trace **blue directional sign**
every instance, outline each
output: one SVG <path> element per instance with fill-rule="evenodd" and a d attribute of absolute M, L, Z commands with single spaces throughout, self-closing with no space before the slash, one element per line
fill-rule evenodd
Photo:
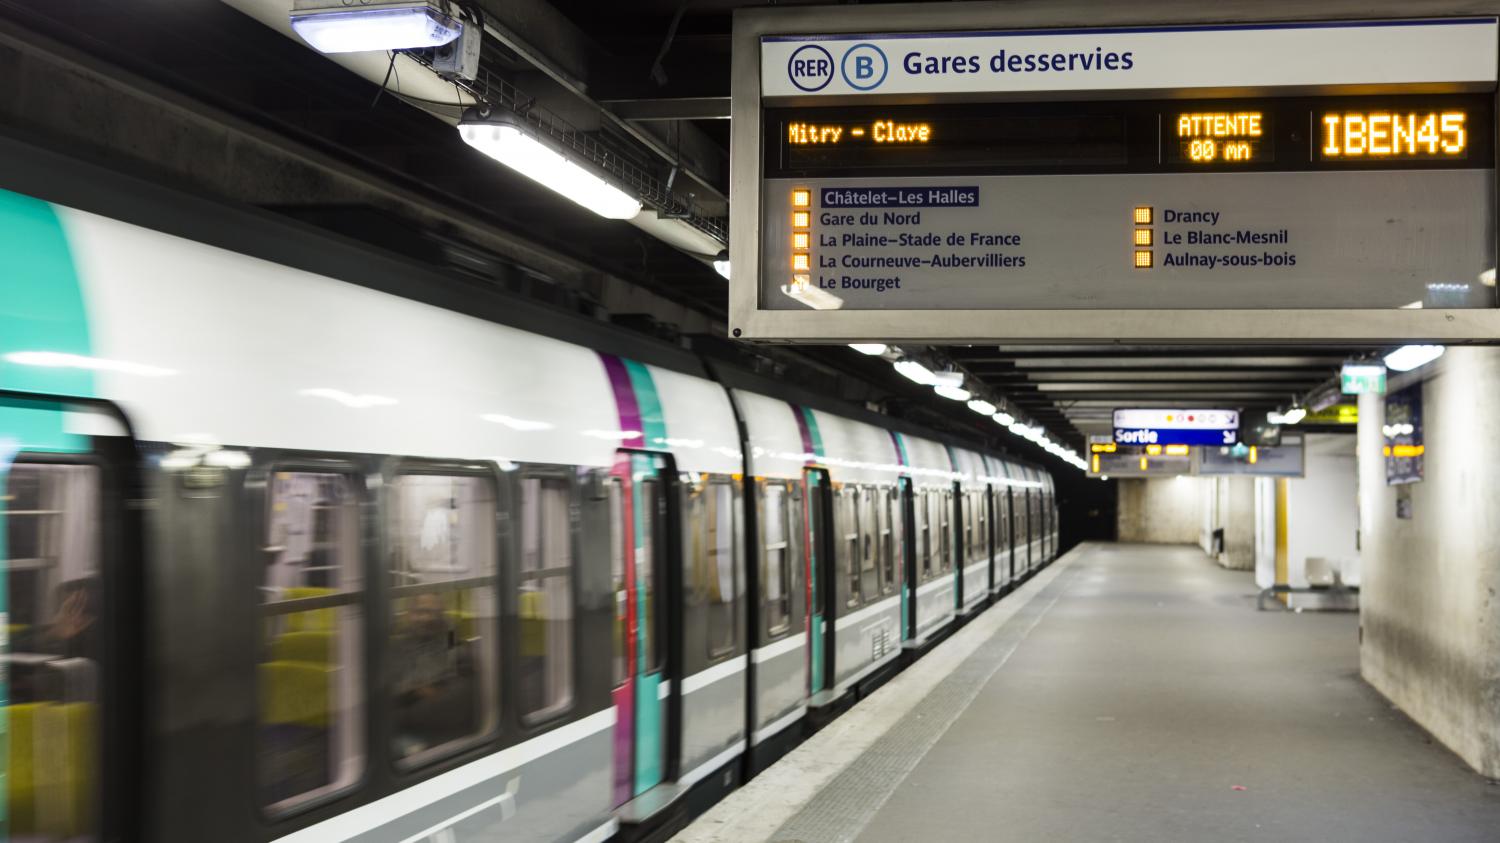
<path fill-rule="evenodd" d="M 1120 445 L 1178 444 L 1207 446 L 1233 445 L 1238 441 L 1239 411 L 1223 409 L 1116 409 L 1114 413 L 1114 441 Z"/>

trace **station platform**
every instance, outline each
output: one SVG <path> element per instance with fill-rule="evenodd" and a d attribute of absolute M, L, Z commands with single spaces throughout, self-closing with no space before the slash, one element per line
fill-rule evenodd
<path fill-rule="evenodd" d="M 916 664 L 697 820 L 674 839 L 683 843 L 956 840 L 1286 840 L 1493 841 L 1500 837 L 1500 788 L 1471 770 L 1369 687 L 1359 676 L 1357 614 L 1255 611 L 1256 588 L 1246 572 L 1224 571 L 1193 546 L 1088 544 L 1076 548 Z"/>

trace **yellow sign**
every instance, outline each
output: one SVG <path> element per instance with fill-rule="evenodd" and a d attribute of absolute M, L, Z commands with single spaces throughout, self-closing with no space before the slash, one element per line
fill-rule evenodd
<path fill-rule="evenodd" d="M 1255 159 L 1263 133 L 1263 114 L 1258 111 L 1238 112 L 1204 112 L 1179 114 L 1176 121 L 1181 157 L 1185 160 L 1197 163 L 1220 161 L 1231 162 L 1248 162 Z"/>
<path fill-rule="evenodd" d="M 1371 158 L 1462 158 L 1466 153 L 1468 140 L 1466 111 L 1458 110 L 1440 112 L 1388 111 L 1348 112 L 1325 112 L 1321 118 L 1322 133 L 1321 154 L 1324 159 Z"/>
<path fill-rule="evenodd" d="M 1308 413 L 1300 423 L 1305 424 L 1330 424 L 1349 425 L 1358 424 L 1358 407 L 1354 404 L 1336 404 L 1315 412 Z"/>

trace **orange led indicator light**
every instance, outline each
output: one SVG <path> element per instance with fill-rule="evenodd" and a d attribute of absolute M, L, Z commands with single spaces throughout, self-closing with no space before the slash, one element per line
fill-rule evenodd
<path fill-rule="evenodd" d="M 1153 254 L 1151 250 L 1147 249 L 1139 249 L 1134 252 L 1134 267 L 1138 269 L 1145 268 L 1151 268 L 1153 265 Z"/>
<path fill-rule="evenodd" d="M 803 211 L 799 211 L 792 214 L 792 226 L 795 228 L 807 228 L 810 223 L 810 216 L 809 212 Z"/>
<path fill-rule="evenodd" d="M 1134 230 L 1134 246 L 1149 246 L 1153 245 L 1153 230 L 1150 228 L 1138 228 Z"/>
<path fill-rule="evenodd" d="M 810 270 L 810 260 L 808 254 L 794 254 L 792 258 L 792 269 L 802 271 Z"/>
<path fill-rule="evenodd" d="M 792 191 L 792 206 L 795 207 L 805 208 L 810 207 L 810 190 L 804 189 L 797 189 Z"/>
<path fill-rule="evenodd" d="M 1189 454 L 1189 446 L 1184 444 L 1177 444 L 1175 445 L 1167 445 L 1165 448 L 1165 454 L 1173 456 L 1184 456 Z"/>
<path fill-rule="evenodd" d="M 1135 225 L 1148 225 L 1152 223 L 1153 215 L 1151 206 L 1138 206 L 1134 208 L 1133 217 Z"/>
<path fill-rule="evenodd" d="M 1162 454 L 1163 449 L 1161 445 L 1155 444 L 1146 445 L 1145 451 L 1147 455 L 1154 456 L 1158 456 Z"/>
<path fill-rule="evenodd" d="M 797 232 L 792 235 L 792 245 L 794 249 L 806 250 L 809 246 L 809 234 L 806 232 Z"/>

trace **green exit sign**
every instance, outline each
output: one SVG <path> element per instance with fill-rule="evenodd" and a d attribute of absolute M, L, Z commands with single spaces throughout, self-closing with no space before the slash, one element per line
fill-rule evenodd
<path fill-rule="evenodd" d="M 1346 363 L 1341 370 L 1341 384 L 1343 394 L 1355 395 L 1367 393 L 1382 394 L 1386 392 L 1386 369 L 1382 364 Z"/>

